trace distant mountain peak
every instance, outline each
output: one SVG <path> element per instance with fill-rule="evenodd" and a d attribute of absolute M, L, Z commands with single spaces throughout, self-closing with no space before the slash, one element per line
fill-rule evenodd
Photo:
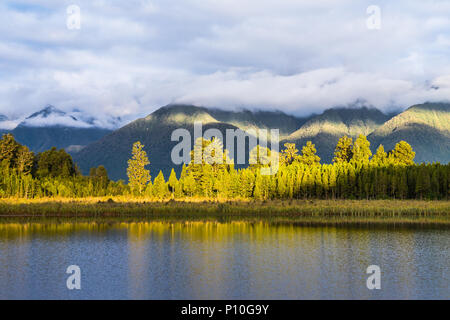
<path fill-rule="evenodd" d="M 83 121 L 79 121 L 76 117 L 61 110 L 51 105 L 47 105 L 41 110 L 32 114 L 24 119 L 18 126 L 35 127 L 82 127 L 86 128 L 91 126 L 90 124 Z"/>
<path fill-rule="evenodd" d="M 41 110 L 30 115 L 11 131 L 17 141 L 27 146 L 34 152 L 41 152 L 54 146 L 58 148 L 66 148 L 68 152 L 75 153 L 79 151 L 88 144 L 101 138 L 112 130 L 106 128 L 94 125 L 94 119 L 80 111 L 76 112 L 65 112 L 51 105 L 47 105 Z M 85 121 L 89 119 L 92 121 Z"/>
<path fill-rule="evenodd" d="M 52 105 L 47 105 L 42 109 L 33 113 L 27 117 L 21 122 L 19 123 L 18 127 L 59 127 L 82 128 L 96 128 L 117 129 L 121 124 L 122 120 L 118 117 L 107 117 L 97 118 L 77 108 L 75 108 L 68 112 L 59 109 Z"/>
<path fill-rule="evenodd" d="M 31 119 L 40 117 L 45 118 L 47 118 L 52 115 L 56 115 L 63 116 L 67 114 L 64 111 L 60 110 L 55 107 L 51 105 L 47 105 L 41 110 L 32 114 L 25 119 Z"/>

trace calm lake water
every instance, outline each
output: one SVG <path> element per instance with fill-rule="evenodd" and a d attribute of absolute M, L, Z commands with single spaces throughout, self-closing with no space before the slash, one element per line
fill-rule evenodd
<path fill-rule="evenodd" d="M 28 224 L 0 224 L 0 299 L 233 299 L 450 299 L 450 277 L 449 256 L 450 230 L 332 228 L 334 227 L 302 227 L 290 225 L 273 225 L 266 223 L 169 223 L 149 222 L 105 224 L 90 223 Z M 368 265 L 378 265 L 381 269 L 381 290 L 368 290 L 366 286 Z M 66 268 L 70 265 L 78 265 L 81 270 L 81 290 L 68 290 Z"/>

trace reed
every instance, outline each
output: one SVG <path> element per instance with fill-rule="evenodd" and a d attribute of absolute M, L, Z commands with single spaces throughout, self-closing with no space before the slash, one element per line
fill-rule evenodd
<path fill-rule="evenodd" d="M 240 200 L 236 201 L 201 199 L 186 199 L 182 201 L 169 200 L 161 201 L 156 201 L 152 199 L 116 197 L 116 198 L 56 199 L 40 199 L 36 200 L 12 199 L 0 200 L 0 223 L 8 221 L 33 221 L 37 219 L 60 219 L 78 221 L 85 220 L 94 221 L 140 221 L 144 220 L 187 221 L 267 221 L 279 223 L 295 223 L 309 225 L 369 225 L 385 224 L 398 225 L 431 225 L 450 226 L 450 201 L 389 200 L 284 200 L 256 201 Z"/>

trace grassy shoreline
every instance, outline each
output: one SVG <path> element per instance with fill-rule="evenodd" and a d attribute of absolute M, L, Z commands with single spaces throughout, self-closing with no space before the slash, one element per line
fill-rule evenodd
<path fill-rule="evenodd" d="M 450 227 L 450 201 L 388 200 L 285 200 L 257 201 L 239 200 L 235 201 L 198 199 L 155 201 L 151 199 L 119 197 L 115 198 L 57 199 L 39 199 L 35 200 L 13 199 L 0 199 L 0 223 L 17 222 L 32 222 L 45 220 L 54 221 L 71 221 L 75 222 L 86 221 L 111 222 L 118 221 L 215 221 L 220 222 L 243 221 L 253 222 L 264 221 L 276 223 L 291 223 L 305 225 L 385 225 L 408 226 L 431 226 Z"/>

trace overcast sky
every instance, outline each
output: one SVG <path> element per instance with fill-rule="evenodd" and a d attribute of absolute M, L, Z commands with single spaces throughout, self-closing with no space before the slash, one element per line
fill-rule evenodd
<path fill-rule="evenodd" d="M 2 0 L 0 4 L 0 112 L 14 117 L 29 114 L 50 103 L 66 111 L 75 107 L 97 115 L 105 114 L 119 116 L 148 114 L 163 105 L 176 102 L 228 108 L 242 108 L 279 109 L 288 113 L 304 115 L 331 107 L 364 101 L 381 109 L 404 108 L 419 102 L 450 100 L 450 1 L 402 0 L 392 1 L 208 0 L 83 0 L 75 1 L 53 0 Z M 370 29 L 373 13 L 367 13 L 368 5 L 377 5 L 381 10 L 380 29 Z M 76 4 L 81 10 L 81 29 L 73 29 L 75 20 L 67 12 L 68 5 Z"/>

